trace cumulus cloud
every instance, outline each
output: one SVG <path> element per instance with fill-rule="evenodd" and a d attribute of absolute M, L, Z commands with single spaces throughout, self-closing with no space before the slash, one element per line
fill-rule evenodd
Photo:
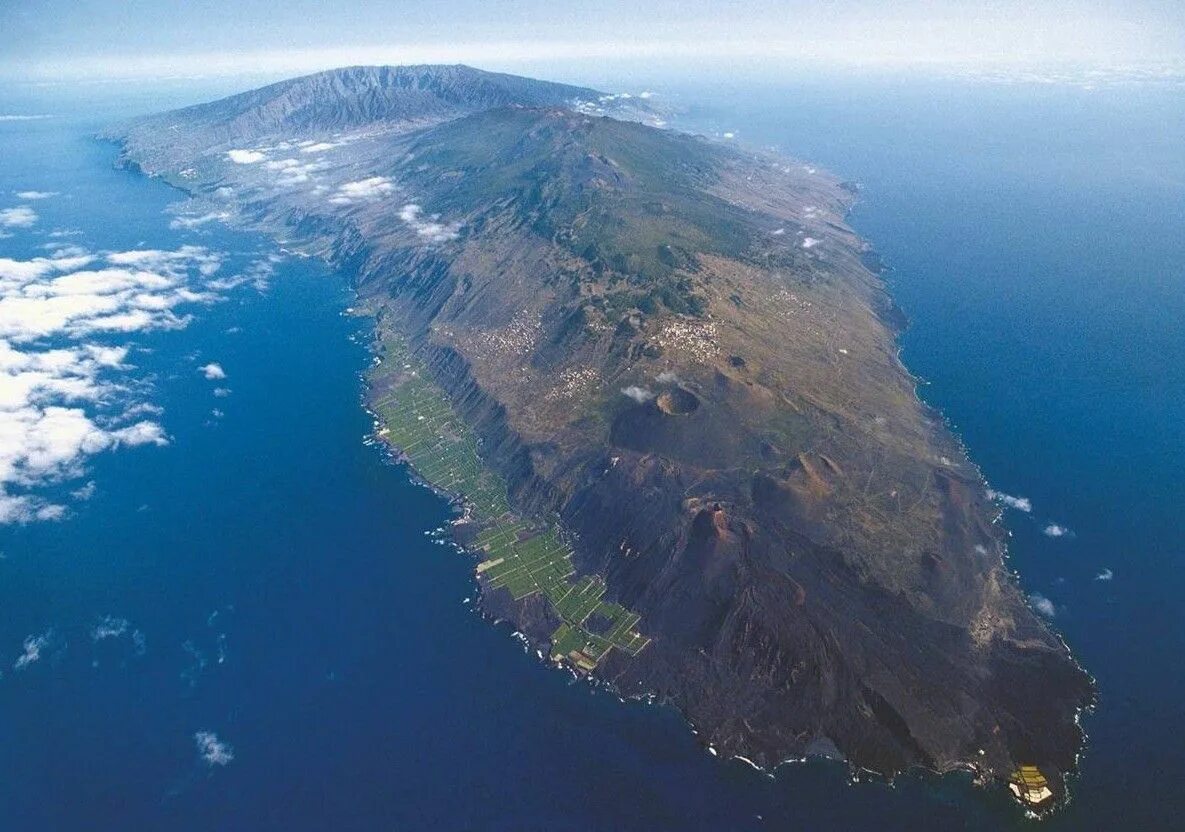
<path fill-rule="evenodd" d="M 16 260 L 0 257 L 0 293 L 4 290 L 6 284 L 10 284 L 33 280 L 50 274 L 78 269 L 93 261 L 94 257 L 87 255 L 79 249 L 62 249 L 52 257 L 39 257 L 28 260 Z"/>
<path fill-rule="evenodd" d="M 25 638 L 23 645 L 23 652 L 16 660 L 13 666 L 15 670 L 21 670 L 40 660 L 43 651 L 49 646 L 52 636 L 52 630 L 39 635 L 31 635 Z"/>
<path fill-rule="evenodd" d="M 276 184 L 290 186 L 301 184 L 310 181 L 315 172 L 321 170 L 327 165 L 319 159 L 308 162 L 302 162 L 294 157 L 265 162 L 264 168 L 277 174 Z"/>
<path fill-rule="evenodd" d="M 680 383 L 680 379 L 678 375 L 672 371 L 663 371 L 656 376 L 656 381 L 661 384 L 675 384 Z"/>
<path fill-rule="evenodd" d="M 267 159 L 266 154 L 255 150 L 239 149 L 233 149 L 226 152 L 226 156 L 233 162 L 237 164 L 255 164 Z"/>
<path fill-rule="evenodd" d="M 26 200 L 39 200 L 51 198 L 58 195 L 59 192 L 31 190 L 17 192 L 16 195 L 19 199 Z"/>
<path fill-rule="evenodd" d="M 30 227 L 36 223 L 38 219 L 37 213 L 27 206 L 19 206 L 0 210 L 0 227 L 5 228 L 25 228 Z"/>
<path fill-rule="evenodd" d="M 321 152 L 333 149 L 339 146 L 339 143 L 321 142 L 316 142 L 311 144 L 306 144 L 301 147 L 301 152 L 306 153 L 314 153 Z"/>
<path fill-rule="evenodd" d="M 621 392 L 629 398 L 640 404 L 646 403 L 655 397 L 654 393 L 646 388 L 635 385 L 622 388 Z"/>
<path fill-rule="evenodd" d="M 101 618 L 91 629 L 91 639 L 96 642 L 108 639 L 122 637 L 130 629 L 130 622 L 126 619 L 108 615 Z"/>
<path fill-rule="evenodd" d="M 459 236 L 460 225 L 456 223 L 441 224 L 439 215 L 435 214 L 425 217 L 422 212 L 422 207 L 412 202 L 403 206 L 399 213 L 400 219 L 411 227 L 418 235 L 427 239 L 432 242 L 443 242 L 455 239 Z"/>
<path fill-rule="evenodd" d="M 1095 576 L 1095 581 L 1110 581 L 1113 579 L 1114 575 L 1113 571 L 1109 568 L 1105 568 Z"/>
<path fill-rule="evenodd" d="M 109 343 L 113 334 L 183 327 L 189 319 L 177 311 L 181 305 L 212 302 L 219 297 L 201 287 L 220 268 L 220 258 L 206 249 L 192 246 L 169 251 L 143 249 L 94 255 L 75 249 L 60 249 L 54 256 L 19 260 L 0 258 L 0 525 L 62 519 L 67 508 L 44 495 L 44 490 L 83 476 L 89 456 L 123 447 L 168 444 L 166 432 L 156 419 L 159 409 L 145 402 L 129 401 L 132 387 L 119 380 L 129 369 L 129 347 Z M 76 500 L 88 499 L 95 487 L 88 483 L 70 494 Z M 108 344 L 91 341 L 97 335 Z"/>
<path fill-rule="evenodd" d="M 225 379 L 227 375 L 221 365 L 214 362 L 210 362 L 198 368 L 198 370 L 207 380 L 220 380 Z"/>
<path fill-rule="evenodd" d="M 1070 529 L 1062 525 L 1054 523 L 1048 523 L 1043 529 L 1043 534 L 1052 538 L 1059 538 L 1068 536 L 1072 534 Z"/>
<path fill-rule="evenodd" d="M 229 219 L 230 215 L 228 212 L 208 212 L 208 213 L 197 215 L 179 215 L 169 222 L 170 229 L 178 229 L 191 230 L 212 222 Z"/>
<path fill-rule="evenodd" d="M 188 322 L 173 311 L 182 304 L 214 301 L 215 295 L 190 288 L 186 276 L 190 269 L 207 276 L 218 270 L 219 258 L 198 247 L 184 247 L 176 251 L 138 250 L 107 255 L 105 267 L 52 274 L 80 261 L 71 257 L 68 262 L 40 259 L 29 261 L 0 261 L 0 337 L 21 343 L 60 334 L 77 336 L 105 332 L 125 332 L 182 327 Z"/>
<path fill-rule="evenodd" d="M 1056 608 L 1052 601 L 1043 595 L 1035 592 L 1029 595 L 1029 601 L 1033 608 L 1042 615 L 1052 619 L 1056 614 Z"/>
<path fill-rule="evenodd" d="M 194 738 L 201 759 L 209 766 L 225 766 L 234 760 L 233 748 L 228 744 L 220 740 L 214 732 L 202 730 L 195 733 Z"/>
<path fill-rule="evenodd" d="M 162 426 L 156 423 L 148 421 L 142 421 L 128 426 L 109 431 L 109 435 L 113 445 L 135 446 L 146 445 L 166 446 L 169 441 Z"/>
<path fill-rule="evenodd" d="M 986 492 L 988 499 L 999 502 L 1008 507 L 1027 513 L 1031 513 L 1032 509 L 1032 502 L 1027 498 L 1014 496 L 1001 492 L 990 489 Z"/>
<path fill-rule="evenodd" d="M 811 237 L 807 236 L 802 242 L 802 248 L 809 250 L 819 244 L 821 240 Z"/>
<path fill-rule="evenodd" d="M 347 205 L 367 201 L 372 201 L 387 196 L 395 191 L 395 185 L 389 178 L 376 176 L 360 180 L 343 183 L 329 199 L 330 204 L 341 205 Z"/>

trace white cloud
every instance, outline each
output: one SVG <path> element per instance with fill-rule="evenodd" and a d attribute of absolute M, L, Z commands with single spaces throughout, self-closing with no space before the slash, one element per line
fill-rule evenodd
<path fill-rule="evenodd" d="M 110 431 L 109 435 L 115 444 L 132 447 L 144 445 L 150 445 L 163 446 L 168 444 L 169 440 L 163 429 L 159 424 L 148 421 L 142 421 L 129 426 Z"/>
<path fill-rule="evenodd" d="M 237 164 L 254 164 L 262 161 L 266 158 L 266 154 L 255 150 L 237 149 L 227 151 L 226 156 L 233 162 Z"/>
<path fill-rule="evenodd" d="M 39 200 L 51 198 L 58 195 L 58 192 L 30 190 L 17 192 L 16 195 L 19 199 L 26 200 Z"/>
<path fill-rule="evenodd" d="M 213 396 L 220 398 L 224 398 L 230 396 L 232 392 L 230 388 L 222 387 L 218 387 L 213 390 Z"/>
<path fill-rule="evenodd" d="M 1036 611 L 1045 616 L 1051 618 L 1056 615 L 1056 610 L 1055 606 L 1051 600 L 1039 593 L 1033 592 L 1029 597 L 1030 604 Z"/>
<path fill-rule="evenodd" d="M 348 205 L 356 202 L 376 200 L 395 192 L 395 184 L 388 177 L 375 176 L 366 179 L 343 183 L 329 199 L 330 204 L 341 205 Z"/>
<path fill-rule="evenodd" d="M 97 485 L 93 480 L 86 483 L 78 488 L 71 491 L 71 497 L 78 501 L 87 501 L 91 499 L 97 491 Z"/>
<path fill-rule="evenodd" d="M 1113 571 L 1109 568 L 1105 568 L 1095 576 L 1095 581 L 1110 581 L 1113 579 L 1114 575 Z"/>
<path fill-rule="evenodd" d="M 432 242 L 444 242 L 455 239 L 459 236 L 460 226 L 457 222 L 446 224 L 439 222 L 440 217 L 436 214 L 424 217 L 421 206 L 413 203 L 403 205 L 399 213 L 400 219 L 411 227 L 418 235 L 427 239 Z"/>
<path fill-rule="evenodd" d="M 1044 535 L 1054 538 L 1059 538 L 1071 535 L 1072 534 L 1070 529 L 1064 526 L 1054 523 L 1049 523 L 1042 530 Z"/>
<path fill-rule="evenodd" d="M 1028 498 L 1012 496 L 1002 492 L 989 489 L 986 492 L 988 499 L 999 502 L 1011 508 L 1027 513 L 1031 513 L 1032 509 L 1032 503 Z"/>
<path fill-rule="evenodd" d="M 46 114 L 20 115 L 17 114 L 0 114 L 0 122 L 14 122 L 40 120 L 51 118 L 53 116 Z"/>
<path fill-rule="evenodd" d="M 183 304 L 214 301 L 217 297 L 207 292 L 196 291 L 186 286 L 185 265 L 203 274 L 218 267 L 203 256 L 178 261 L 171 259 L 174 253 L 137 251 L 108 256 L 110 262 L 132 264 L 132 268 L 111 267 L 66 273 L 47 280 L 29 280 L 30 275 L 60 268 L 58 264 L 27 261 L 10 270 L 15 279 L 0 281 L 0 337 L 25 342 L 57 334 L 80 335 L 94 333 L 180 328 L 187 320 L 175 314 L 174 309 Z"/>
<path fill-rule="evenodd" d="M 43 490 L 83 476 L 89 456 L 123 447 L 168 444 L 156 406 L 130 399 L 135 388 L 117 379 L 128 371 L 129 347 L 90 341 L 94 335 L 183 327 L 189 318 L 178 313 L 180 305 L 214 302 L 219 297 L 201 286 L 220 268 L 221 258 L 201 247 L 186 246 L 173 251 L 139 250 L 94 255 L 74 249 L 31 260 L 0 259 L 0 524 L 62 519 L 67 508 L 43 495 Z M 73 499 L 84 500 L 93 492 L 93 483 L 74 490 Z"/>
<path fill-rule="evenodd" d="M 41 657 L 42 651 L 49 646 L 52 636 L 52 629 L 40 635 L 31 635 L 25 638 L 23 645 L 23 652 L 16 660 L 13 666 L 16 670 L 22 669 L 38 661 Z"/>
<path fill-rule="evenodd" d="M 819 244 L 821 240 L 811 237 L 807 236 L 802 243 L 802 248 L 809 250 Z"/>
<path fill-rule="evenodd" d="M 219 363 L 211 362 L 198 368 L 198 370 L 207 380 L 220 380 L 225 379 L 227 375 Z"/>
<path fill-rule="evenodd" d="M 18 206 L 12 208 L 0 209 L 0 227 L 7 228 L 25 228 L 30 227 L 38 221 L 38 214 L 27 206 Z"/>
<path fill-rule="evenodd" d="M 301 152 L 306 153 L 311 153 L 322 152 L 333 149 L 339 146 L 340 143 L 318 142 L 301 147 Z"/>
<path fill-rule="evenodd" d="M 129 631 L 130 623 L 127 619 L 107 615 L 102 617 L 92 628 L 91 633 L 92 640 L 97 642 L 112 638 L 119 638 Z"/>
<path fill-rule="evenodd" d="M 222 221 L 230 218 L 231 215 L 227 212 L 211 212 L 199 215 L 179 215 L 169 222 L 170 229 L 180 229 L 191 230 L 211 222 Z"/>
<path fill-rule="evenodd" d="M 94 258 L 84 254 L 75 254 L 75 256 L 63 257 L 56 256 L 48 258 L 40 257 L 24 261 L 0 257 L 0 291 L 3 291 L 5 284 L 9 282 L 30 281 L 51 273 L 74 270 L 89 264 Z"/>
<path fill-rule="evenodd" d="M 194 733 L 194 739 L 201 759 L 209 766 L 225 766 L 234 760 L 233 748 L 219 739 L 215 733 L 205 730 Z"/>
<path fill-rule="evenodd" d="M 196 267 L 203 276 L 209 276 L 219 270 L 222 256 L 201 246 L 185 245 L 175 250 L 139 249 L 108 254 L 106 258 L 109 262 L 118 265 L 136 266 L 145 269 L 156 269 L 167 273 L 171 278 L 183 273 L 186 269 Z"/>
<path fill-rule="evenodd" d="M 626 396 L 638 403 L 642 404 L 654 398 L 655 394 L 649 389 L 634 385 L 622 388 L 621 392 Z"/>
<path fill-rule="evenodd" d="M 277 173 L 277 184 L 284 186 L 291 186 L 301 184 L 311 180 L 314 173 L 325 168 L 326 164 L 320 158 L 307 162 L 302 162 L 294 157 L 265 162 L 264 168 Z"/>

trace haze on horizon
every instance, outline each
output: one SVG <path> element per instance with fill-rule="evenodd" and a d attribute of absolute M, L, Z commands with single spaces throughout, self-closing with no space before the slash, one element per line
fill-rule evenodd
<path fill-rule="evenodd" d="M 712 2 L 704 0 L 601 1 L 595 4 L 540 0 L 493 4 L 474 0 L 385 2 L 364 0 L 327 5 L 315 0 L 293 0 L 281 6 L 262 0 L 195 0 L 184 5 L 150 0 L 16 0 L 0 5 L 0 78 L 29 82 L 255 74 L 294 74 L 350 64 L 464 62 L 505 70 L 558 63 L 620 61 L 758 69 L 789 65 L 872 69 L 921 67 L 1006 72 L 1057 64 L 1099 69 L 1152 68 L 1176 76 L 1185 75 L 1185 5 L 1175 0 L 1056 0 L 1038 5 L 1012 0 L 989 2 L 918 0 L 850 2 L 843 0 L 757 0 L 753 2 Z"/>

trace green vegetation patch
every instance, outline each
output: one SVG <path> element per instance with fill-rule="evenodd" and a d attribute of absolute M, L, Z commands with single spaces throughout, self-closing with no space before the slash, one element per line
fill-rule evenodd
<path fill-rule="evenodd" d="M 466 504 L 470 519 L 481 527 L 472 546 L 482 557 L 476 568 L 478 579 L 491 589 L 505 588 L 517 600 L 540 593 L 563 622 L 552 636 L 552 656 L 585 671 L 592 670 L 615 647 L 634 657 L 650 642 L 636 630 L 640 617 L 620 605 L 603 600 L 607 585 L 599 575 L 576 576 L 571 549 L 554 527 L 517 515 L 509 504 L 505 479 L 482 463 L 476 438 L 450 404 L 445 393 L 410 355 L 405 341 L 393 332 L 382 333 L 383 360 L 370 372 L 375 381 L 393 382 L 390 392 L 372 404 L 383 425 L 379 435 L 402 452 L 423 480 Z M 590 618 L 597 622 L 596 633 L 584 625 Z"/>

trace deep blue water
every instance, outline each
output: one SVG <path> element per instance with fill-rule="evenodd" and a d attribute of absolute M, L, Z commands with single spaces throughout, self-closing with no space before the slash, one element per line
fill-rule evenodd
<path fill-rule="evenodd" d="M 775 780 L 706 754 L 671 711 L 617 700 L 543 667 L 513 639 L 471 613 L 471 565 L 428 535 L 450 518 L 447 507 L 362 441 L 371 424 L 359 404 L 365 323 L 341 314 L 350 301 L 346 279 L 308 261 L 284 258 L 263 291 L 249 284 L 223 290 L 220 303 L 194 306 L 188 328 L 107 338 L 130 345 L 138 398 L 160 406 L 169 446 L 119 449 L 89 457 L 85 475 L 55 489 L 95 482 L 95 493 L 61 520 L 0 529 L 0 830 L 212 830 L 995 829 L 1027 826 L 1004 795 L 977 791 L 958 778 L 851 784 L 839 766 L 816 763 L 784 769 Z M 1084 722 L 1091 737 L 1073 802 L 1044 829 L 1178 829 L 1185 799 L 1174 784 L 1185 774 L 1185 616 L 1180 523 L 1185 414 L 1185 234 L 1185 108 L 1180 93 L 955 86 L 902 86 L 814 81 L 778 86 L 671 90 L 677 100 L 698 102 L 688 119 L 818 162 L 866 187 L 853 221 L 891 264 L 893 292 L 914 323 L 902 339 L 906 364 L 927 380 L 922 395 L 945 411 L 996 488 L 1032 499 L 1033 513 L 1009 512 L 1014 563 L 1026 588 L 1053 601 L 1057 626 L 1099 683 L 1100 705 Z M 0 240 L 0 257 L 31 258 L 55 238 L 96 252 L 200 245 L 225 254 L 223 273 L 235 273 L 275 251 L 269 241 L 209 224 L 192 231 L 168 227 L 175 191 L 111 167 L 114 150 L 87 137 L 102 120 L 32 96 L 17 103 L 59 118 L 0 124 L 0 209 L 23 203 L 13 192 L 34 188 L 61 194 L 32 203 L 40 219 Z M 194 740 L 205 730 L 234 751 L 226 766 L 207 764 Z M 196 368 L 211 360 L 225 368 L 230 395 L 218 399 Z M 50 632 L 39 660 L 15 669 L 25 637 Z M 91 630 L 105 615 L 128 620 L 125 635 L 94 641 Z M 119 105 L 145 111 L 176 102 L 172 94 Z M 1073 530 L 1057 540 L 1041 533 L 1050 521 Z"/>

